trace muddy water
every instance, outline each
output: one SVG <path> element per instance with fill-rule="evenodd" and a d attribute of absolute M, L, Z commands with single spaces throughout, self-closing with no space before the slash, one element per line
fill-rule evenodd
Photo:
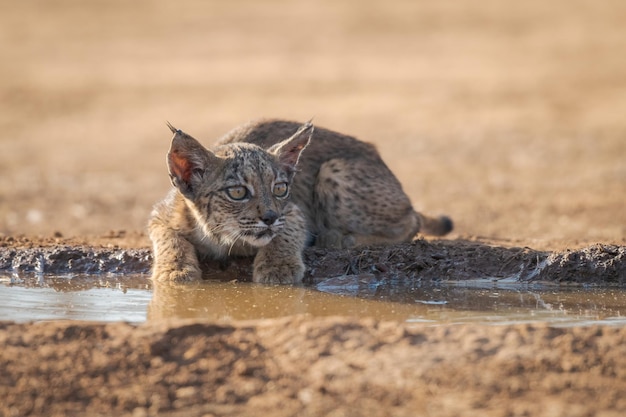
<path fill-rule="evenodd" d="M 153 285 L 146 275 L 118 277 L 86 276 L 58 277 L 31 276 L 26 278 L 15 276 L 0 276 L 0 318 L 4 320 L 23 321 L 59 319 L 138 322 L 168 318 L 207 318 L 219 320 L 271 318 L 300 314 L 315 316 L 344 315 L 411 322 L 448 323 L 479 322 L 497 324 L 545 321 L 559 326 L 593 324 L 626 325 L 626 293 L 624 289 L 533 287 L 522 287 L 518 284 L 478 281 L 411 287 L 392 281 L 371 283 L 367 276 L 329 278 L 313 287 L 293 287 L 289 286 L 269 287 L 245 283 L 206 282 L 198 285 L 174 286 Z"/>

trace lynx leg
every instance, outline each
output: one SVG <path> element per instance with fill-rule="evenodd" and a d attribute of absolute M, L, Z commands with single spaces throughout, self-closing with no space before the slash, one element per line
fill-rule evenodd
<path fill-rule="evenodd" d="M 301 282 L 305 271 L 302 255 L 306 241 L 306 222 L 298 206 L 291 204 L 285 211 L 285 224 L 283 228 L 267 245 L 260 248 L 254 260 L 253 281 L 258 283 L 273 284 L 296 284 Z"/>
<path fill-rule="evenodd" d="M 195 249 L 192 243 L 187 240 L 175 231 L 157 221 L 153 220 L 150 225 L 149 235 L 153 243 L 153 251 L 154 257 L 153 264 L 152 279 L 156 281 L 184 282 L 199 281 L 202 275 Z"/>
<path fill-rule="evenodd" d="M 419 220 L 400 184 L 386 166 L 362 160 L 331 159 L 321 166 L 315 187 L 315 200 L 317 217 L 315 223 L 317 235 L 316 245 L 324 247 L 335 247 L 342 248 L 370 244 L 400 242 L 410 240 L 419 230 Z"/>

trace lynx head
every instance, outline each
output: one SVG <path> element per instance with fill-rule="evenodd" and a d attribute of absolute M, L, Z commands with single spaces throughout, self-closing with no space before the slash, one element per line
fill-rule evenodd
<path fill-rule="evenodd" d="M 267 245 L 285 223 L 284 211 L 290 195 L 290 188 L 301 153 L 308 144 L 313 131 L 313 125 L 307 122 L 292 136 L 265 150 L 256 145 L 248 143 L 232 143 L 220 146 L 211 151 L 205 148 L 194 138 L 168 124 L 174 135 L 167 159 L 169 172 L 172 183 L 184 197 L 196 220 L 206 236 L 220 244 L 229 246 L 240 240 L 256 247 Z"/>

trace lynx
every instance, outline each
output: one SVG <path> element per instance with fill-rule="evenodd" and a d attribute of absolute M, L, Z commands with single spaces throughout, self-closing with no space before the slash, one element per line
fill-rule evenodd
<path fill-rule="evenodd" d="M 447 217 L 432 218 L 416 212 L 399 182 L 382 160 L 374 146 L 351 137 L 330 130 L 314 128 L 311 123 L 300 124 L 282 120 L 264 120 L 246 124 L 229 132 L 210 150 L 202 146 L 196 139 L 167 123 L 174 135 L 167 158 L 167 164 L 173 188 L 167 197 L 154 208 L 149 225 L 149 232 L 154 251 L 153 279 L 160 281 L 199 281 L 202 277 L 201 263 L 204 258 L 220 260 L 233 256 L 254 256 L 252 281 L 260 283 L 300 283 L 304 274 L 303 251 L 308 244 L 326 248 L 349 248 L 363 245 L 396 243 L 410 241 L 418 232 L 441 236 L 452 230 L 452 221 Z"/>

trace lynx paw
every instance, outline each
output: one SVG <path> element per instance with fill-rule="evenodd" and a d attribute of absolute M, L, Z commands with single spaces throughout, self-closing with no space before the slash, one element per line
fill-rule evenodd
<path fill-rule="evenodd" d="M 181 269 L 177 269 L 161 268 L 155 267 L 153 272 L 152 279 L 159 282 L 171 282 L 180 283 L 200 281 L 202 275 L 200 270 L 194 267 L 185 267 Z"/>
<path fill-rule="evenodd" d="M 319 234 L 317 238 L 316 245 L 324 248 L 341 249 L 352 248 L 356 246 L 356 239 L 354 235 L 350 234 L 345 234 L 338 231 L 326 231 L 325 233 Z"/>
<path fill-rule="evenodd" d="M 301 282 L 304 275 L 305 269 L 303 262 L 299 259 L 294 259 L 290 261 L 284 260 L 282 262 L 274 264 L 266 262 L 255 262 L 253 276 L 253 281 L 257 283 L 268 284 L 297 284 Z"/>

